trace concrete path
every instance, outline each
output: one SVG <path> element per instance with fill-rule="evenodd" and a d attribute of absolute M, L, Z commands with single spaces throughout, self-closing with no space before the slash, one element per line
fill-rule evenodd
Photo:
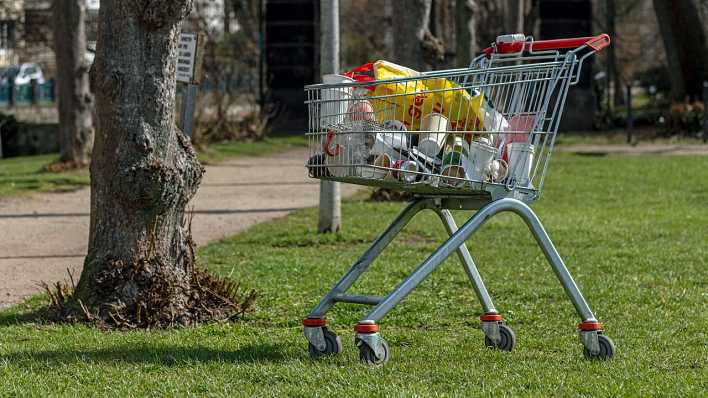
<path fill-rule="evenodd" d="M 649 154 L 656 155 L 708 155 L 708 145 L 704 144 L 689 145 L 667 144 L 649 144 L 627 145 L 596 145 L 580 144 L 578 145 L 558 145 L 555 149 L 561 152 L 565 152 L 586 155 L 645 155 Z"/>
<path fill-rule="evenodd" d="M 87 248 L 90 204 L 90 190 L 86 188 L 68 193 L 41 194 L 20 198 L 0 199 L 0 308 L 13 304 L 40 291 L 38 285 L 40 281 L 51 282 L 68 279 L 67 269 L 71 269 L 76 279 L 79 275 Z M 304 164 L 307 158 L 307 149 L 298 149 L 273 156 L 245 157 L 206 167 L 206 174 L 193 204 L 195 212 L 192 227 L 195 240 L 199 246 L 223 238 L 243 230 L 256 223 L 283 216 L 296 209 L 315 206 L 318 202 L 319 181 L 308 178 Z M 356 192 L 357 186 L 342 184 L 342 196 Z"/>

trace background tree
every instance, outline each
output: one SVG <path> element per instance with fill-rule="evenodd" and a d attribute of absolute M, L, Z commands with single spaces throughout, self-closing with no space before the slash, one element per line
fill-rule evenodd
<path fill-rule="evenodd" d="M 702 82 L 708 79 L 708 47 L 705 28 L 704 26 L 708 21 L 701 21 L 702 10 L 705 6 L 704 1 L 696 0 L 653 0 L 654 8 L 663 40 L 670 72 L 672 98 L 676 101 L 682 100 L 687 96 L 694 99 L 700 99 L 702 92 Z"/>
<path fill-rule="evenodd" d="M 233 298 L 234 287 L 215 280 L 195 268 L 195 256 L 185 209 L 198 188 L 203 172 L 190 143 L 183 133 L 175 128 L 175 76 L 177 43 L 181 22 L 191 9 L 192 0 L 102 0 L 100 9 L 96 60 L 90 74 L 96 94 L 97 133 L 91 167 L 91 218 L 88 254 L 73 299 L 88 314 L 110 324 L 147 327 L 180 324 L 185 325 L 204 320 L 227 317 L 240 309 Z"/>
<path fill-rule="evenodd" d="M 93 99 L 89 86 L 88 67 L 86 59 L 85 10 L 87 3 L 83 0 L 53 0 L 52 4 L 54 37 L 54 48 L 57 70 L 57 94 L 59 124 L 60 162 L 73 162 L 80 166 L 88 164 L 93 144 L 94 132 L 92 117 Z"/>
<path fill-rule="evenodd" d="M 430 69 L 438 62 L 442 62 L 444 55 L 444 47 L 441 40 L 433 35 L 430 29 L 431 22 L 432 0 L 391 0 L 395 14 L 392 25 L 394 46 L 392 55 L 395 62 L 421 71 Z"/>
<path fill-rule="evenodd" d="M 477 0 L 456 0 L 456 55 L 456 67 L 465 67 L 469 65 L 471 60 L 475 57 L 478 52 L 477 41 L 477 27 L 478 9 Z"/>

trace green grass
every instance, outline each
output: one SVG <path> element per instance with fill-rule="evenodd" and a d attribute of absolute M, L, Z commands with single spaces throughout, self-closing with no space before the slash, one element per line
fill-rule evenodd
<path fill-rule="evenodd" d="M 226 159 L 241 156 L 246 156 L 267 155 L 294 148 L 307 146 L 307 138 L 303 135 L 296 135 L 294 136 L 280 136 L 268 137 L 262 140 L 256 141 L 232 141 L 221 143 L 210 144 L 208 147 L 198 150 L 199 160 L 206 164 L 217 163 Z"/>
<path fill-rule="evenodd" d="M 524 224 L 511 213 L 493 217 L 468 243 L 496 303 L 517 336 L 517 347 L 511 354 L 485 350 L 478 320 L 480 309 L 457 259 L 452 256 L 381 322 L 382 332 L 392 348 L 392 362 L 379 369 L 358 364 L 352 327 L 366 311 L 360 306 L 338 304 L 328 315 L 329 325 L 342 337 L 344 353 L 318 362 L 309 360 L 300 321 L 402 207 L 397 203 L 348 202 L 343 205 L 344 231 L 338 235 L 316 235 L 316 210 L 303 210 L 199 250 L 199 258 L 213 270 L 261 291 L 256 310 L 244 322 L 170 331 L 104 332 L 83 326 L 57 326 L 25 322 L 18 316 L 41 300 L 0 313 L 0 395 L 131 396 L 153 395 L 274 396 L 469 396 L 473 395 L 576 396 L 706 396 L 708 325 L 708 157 L 585 157 L 561 154 L 554 158 L 542 199 L 534 206 L 598 318 L 617 345 L 616 359 L 608 362 L 584 361 L 575 329 L 577 316 Z M 354 293 L 385 294 L 445 239 L 436 217 L 426 213 L 415 219 L 354 288 Z M 459 222 L 470 214 L 461 211 Z"/>
<path fill-rule="evenodd" d="M 565 146 L 576 145 L 627 145 L 627 131 L 621 128 L 604 132 L 588 132 L 584 133 L 580 132 L 568 133 L 562 132 L 558 133 L 555 141 L 555 145 Z M 639 129 L 634 131 L 632 136 L 633 144 L 647 145 L 651 144 L 658 145 L 705 145 L 701 139 L 693 137 L 678 136 L 664 137 L 656 136 L 656 129 Z"/>
<path fill-rule="evenodd" d="M 0 197 L 6 197 L 31 192 L 64 191 L 76 189 L 89 184 L 89 175 L 88 170 L 69 171 L 60 173 L 48 172 L 44 167 L 58 160 L 58 155 L 41 155 L 35 156 L 19 157 L 0 159 Z"/>

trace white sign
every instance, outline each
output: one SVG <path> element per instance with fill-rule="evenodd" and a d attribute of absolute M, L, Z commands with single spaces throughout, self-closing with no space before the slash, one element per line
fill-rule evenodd
<path fill-rule="evenodd" d="M 186 83 L 190 83 L 193 81 L 194 77 L 198 35 L 194 33 L 181 33 L 179 39 L 176 72 L 177 81 Z"/>

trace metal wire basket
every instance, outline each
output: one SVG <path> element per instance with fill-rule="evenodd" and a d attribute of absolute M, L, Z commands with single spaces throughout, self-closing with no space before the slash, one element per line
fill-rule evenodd
<path fill-rule="evenodd" d="M 408 70 L 411 76 L 391 79 L 358 82 L 353 80 L 305 86 L 309 118 L 308 130 L 310 157 L 307 166 L 311 177 L 412 192 L 424 196 L 449 195 L 481 196 L 493 200 L 510 197 L 529 203 L 537 199 L 542 189 L 558 125 L 569 86 L 576 83 L 584 60 L 596 50 L 590 42 L 563 53 L 556 47 L 546 51 L 538 41 L 510 36 L 510 45 L 504 48 L 503 38 L 494 45 L 498 48 L 475 59 L 469 68 L 417 73 Z"/>

